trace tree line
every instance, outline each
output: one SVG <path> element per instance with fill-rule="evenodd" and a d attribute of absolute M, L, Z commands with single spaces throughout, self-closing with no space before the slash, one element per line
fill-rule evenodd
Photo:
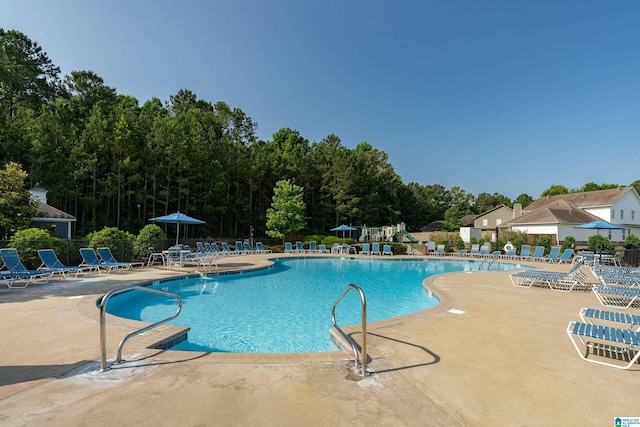
<path fill-rule="evenodd" d="M 48 191 L 48 203 L 77 217 L 76 232 L 82 236 L 106 226 L 113 226 L 135 233 L 152 217 L 178 211 L 207 221 L 200 233 L 212 236 L 247 236 L 251 226 L 259 236 L 266 232 L 266 216 L 278 181 L 287 180 L 303 189 L 307 233 L 324 232 L 340 223 L 376 226 L 405 222 L 412 232 L 435 220 L 483 212 L 500 204 L 531 203 L 534 198 L 524 193 L 514 200 L 499 194 L 482 193 L 476 196 L 458 187 L 448 189 L 438 184 L 403 183 L 388 160 L 388 154 L 363 141 L 352 148 L 345 147 L 337 135 L 331 134 L 319 141 L 310 142 L 296 130 L 284 126 L 265 141 L 257 138 L 257 124 L 240 108 L 200 99 L 189 89 L 180 89 L 166 101 L 153 97 L 142 104 L 134 97 L 119 93 L 92 70 L 73 71 L 64 77 L 38 44 L 19 31 L 0 29 L 0 166 L 15 162 L 28 174 L 27 186 L 40 182 Z"/>

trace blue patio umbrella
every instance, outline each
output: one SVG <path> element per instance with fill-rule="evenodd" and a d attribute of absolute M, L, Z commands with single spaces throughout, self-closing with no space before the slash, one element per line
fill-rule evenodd
<path fill-rule="evenodd" d="M 353 231 L 358 229 L 356 228 L 345 224 L 341 224 L 340 226 L 333 228 L 329 231 L 342 231 L 343 233 L 343 240 L 344 238 L 344 232 L 347 231 Z"/>
<path fill-rule="evenodd" d="M 174 213 L 159 217 L 151 218 L 150 221 L 165 223 L 174 223 L 177 225 L 176 236 L 176 246 L 178 243 L 180 224 L 205 224 L 205 222 L 195 218 L 189 216 L 179 212 Z"/>
<path fill-rule="evenodd" d="M 587 229 L 596 229 L 598 236 L 601 229 L 626 229 L 626 227 L 614 224 L 601 220 L 596 220 L 591 222 L 574 226 L 574 228 Z M 598 252 L 598 248 L 596 248 L 596 252 Z"/>

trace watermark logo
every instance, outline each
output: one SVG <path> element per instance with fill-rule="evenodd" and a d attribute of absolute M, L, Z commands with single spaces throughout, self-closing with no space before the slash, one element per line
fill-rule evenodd
<path fill-rule="evenodd" d="M 616 417 L 614 420 L 614 426 L 617 427 L 640 427 L 640 417 Z"/>

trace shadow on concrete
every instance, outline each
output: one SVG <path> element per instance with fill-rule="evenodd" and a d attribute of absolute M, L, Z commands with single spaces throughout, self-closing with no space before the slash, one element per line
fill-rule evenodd
<path fill-rule="evenodd" d="M 86 361 L 86 360 L 69 364 L 59 365 L 36 365 L 14 366 L 0 366 L 0 386 L 4 386 L 23 383 L 51 378 L 56 378 L 90 363 L 95 363 L 95 361 Z"/>
<path fill-rule="evenodd" d="M 429 356 L 430 360 L 421 363 L 403 366 L 380 370 L 376 370 L 376 374 L 380 374 L 384 373 L 416 368 L 421 367 L 432 365 L 439 363 L 441 359 L 437 354 L 427 348 L 423 346 L 412 343 L 381 335 L 374 333 L 367 333 L 370 335 L 402 344 L 419 349 L 427 355 Z"/>

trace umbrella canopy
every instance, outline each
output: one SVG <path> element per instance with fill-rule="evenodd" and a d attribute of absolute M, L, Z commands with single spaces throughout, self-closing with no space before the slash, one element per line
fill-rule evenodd
<path fill-rule="evenodd" d="M 343 224 L 340 225 L 340 226 L 333 228 L 329 231 L 353 231 L 357 229 L 354 227 Z"/>
<path fill-rule="evenodd" d="M 345 231 L 353 231 L 358 229 L 356 228 L 345 224 L 341 224 L 340 226 L 332 228 L 330 231 L 342 231 L 343 235 L 343 240 L 345 237 Z"/>
<path fill-rule="evenodd" d="M 159 217 L 151 218 L 150 221 L 165 223 L 174 223 L 177 225 L 176 236 L 176 245 L 178 244 L 179 232 L 180 224 L 204 224 L 205 222 L 195 218 L 189 216 L 179 212 L 174 213 Z"/>
<path fill-rule="evenodd" d="M 575 226 L 573 228 L 592 229 L 598 229 L 596 230 L 605 229 L 625 229 L 626 227 L 614 224 L 601 220 L 597 220 L 591 222 Z"/>

